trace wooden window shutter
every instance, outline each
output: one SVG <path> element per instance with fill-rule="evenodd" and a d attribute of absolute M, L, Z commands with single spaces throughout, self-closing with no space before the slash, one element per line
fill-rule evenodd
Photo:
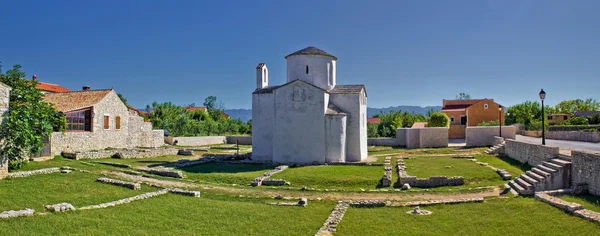
<path fill-rule="evenodd" d="M 121 127 L 120 116 L 116 116 L 116 121 L 115 119 L 116 123 L 116 128 L 118 131 Z"/>
<path fill-rule="evenodd" d="M 104 129 L 109 129 L 109 117 L 111 116 L 105 115 L 104 118 Z"/>

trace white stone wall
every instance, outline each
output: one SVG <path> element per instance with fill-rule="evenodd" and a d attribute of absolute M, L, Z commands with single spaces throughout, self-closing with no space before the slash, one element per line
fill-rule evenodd
<path fill-rule="evenodd" d="M 411 128 L 398 128 L 397 130 L 396 128 L 396 133 L 397 145 L 400 146 L 407 146 L 407 130 Z"/>
<path fill-rule="evenodd" d="M 345 162 L 346 152 L 346 123 L 347 119 L 346 115 L 325 115 L 326 143 L 326 162 Z"/>
<path fill-rule="evenodd" d="M 367 143 L 371 146 L 399 146 L 398 142 L 398 138 L 368 138 Z"/>
<path fill-rule="evenodd" d="M 253 150 L 252 155 L 253 160 L 260 161 L 271 161 L 273 156 L 273 138 L 274 116 L 274 94 L 252 94 L 252 146 Z"/>
<path fill-rule="evenodd" d="M 168 143 L 172 145 L 185 146 L 201 146 L 218 144 L 222 144 L 226 143 L 226 136 L 199 136 L 195 137 L 168 137 L 166 138 L 167 142 Z M 175 143 L 176 140 L 176 145 Z"/>
<path fill-rule="evenodd" d="M 351 162 L 358 162 L 367 158 L 367 145 L 366 122 L 366 105 L 360 105 L 360 94 L 330 94 L 330 101 L 345 113 L 347 114 L 346 147 L 346 161 Z"/>
<path fill-rule="evenodd" d="M 8 111 L 9 107 L 9 100 L 10 92 L 11 88 L 4 84 L 0 82 L 0 124 L 4 124 L 4 118 L 6 115 Z"/>
<path fill-rule="evenodd" d="M 295 55 L 287 58 L 287 82 L 295 80 L 302 80 L 321 88 L 325 90 L 331 90 L 335 85 L 335 70 L 336 62 L 332 57 L 317 55 Z M 306 68 L 308 65 L 309 71 L 307 75 Z"/>
<path fill-rule="evenodd" d="M 421 129 L 416 129 L 411 128 L 406 130 L 406 147 L 409 148 L 419 148 L 420 146 L 420 133 Z"/>
<path fill-rule="evenodd" d="M 252 145 L 252 137 L 250 136 L 226 136 L 226 142 L 229 144 L 236 144 L 236 139 L 238 142 L 238 144 L 243 145 Z"/>
<path fill-rule="evenodd" d="M 588 142 L 592 142 L 596 143 L 600 142 L 600 132 L 590 132 L 568 131 L 549 131 L 545 134 L 547 139 L 566 140 L 577 141 Z"/>
<path fill-rule="evenodd" d="M 448 128 L 442 127 L 433 127 L 431 128 L 420 128 L 419 136 L 420 148 L 431 148 L 444 147 L 448 147 Z"/>
<path fill-rule="evenodd" d="M 589 193 L 600 197 L 600 153 L 585 152 L 577 151 L 572 151 L 572 186 L 575 187 L 581 184 L 587 184 Z"/>
<path fill-rule="evenodd" d="M 145 123 L 142 118 L 137 116 L 135 113 L 130 114 L 126 106 L 121 101 L 116 92 L 112 91 L 100 102 L 93 107 L 93 128 L 92 132 L 55 132 L 51 134 L 50 139 L 51 153 L 55 154 L 59 154 L 64 151 L 73 152 L 96 150 L 100 150 L 110 148 L 144 147 L 157 147 L 163 144 L 162 131 L 151 131 L 151 123 Z M 104 130 L 104 115 L 109 115 L 109 128 Z M 116 116 L 120 116 L 121 123 L 120 129 L 116 129 Z M 130 120 L 133 124 L 129 124 Z"/>
<path fill-rule="evenodd" d="M 505 154 L 513 159 L 517 160 L 522 163 L 527 163 L 532 166 L 536 166 L 542 164 L 542 162 L 555 158 L 559 157 L 559 148 L 555 147 L 537 144 L 534 144 L 507 139 L 505 146 Z"/>
<path fill-rule="evenodd" d="M 499 135 L 499 126 L 472 126 L 466 128 L 466 146 L 474 147 L 493 146 L 495 142 L 495 138 Z M 508 139 L 516 139 L 516 128 L 513 126 L 502 126 L 502 137 Z"/>
<path fill-rule="evenodd" d="M 274 90 L 274 111 L 273 146 L 273 162 L 278 163 L 298 163 L 302 164 L 321 163 L 325 163 L 326 149 L 324 113 L 326 104 L 324 104 L 325 99 L 325 92 L 308 84 L 297 81 Z"/>

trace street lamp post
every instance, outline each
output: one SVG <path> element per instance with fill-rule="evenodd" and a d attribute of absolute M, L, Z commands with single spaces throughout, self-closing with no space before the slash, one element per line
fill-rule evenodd
<path fill-rule="evenodd" d="M 500 104 L 498 109 L 499 113 L 499 137 L 502 137 L 502 129 L 501 131 L 502 127 L 501 129 L 502 125 L 502 117 L 501 112 L 502 114 L 502 108 L 503 108 Z"/>
<path fill-rule="evenodd" d="M 541 100 L 542 112 L 542 145 L 545 145 L 545 129 L 544 125 L 545 121 L 544 102 L 545 97 L 546 95 L 546 93 L 542 88 L 539 94 L 539 95 L 539 96 Z"/>

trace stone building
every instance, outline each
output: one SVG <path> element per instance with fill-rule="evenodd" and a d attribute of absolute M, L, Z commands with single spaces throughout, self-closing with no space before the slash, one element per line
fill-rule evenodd
<path fill-rule="evenodd" d="M 253 148 L 252 159 L 260 161 L 271 161 L 277 163 L 295 163 L 304 164 L 340 162 L 360 162 L 367 158 L 367 128 L 366 107 L 367 97 L 365 85 L 336 85 L 336 66 L 337 58 L 315 47 L 307 47 L 285 57 L 287 61 L 287 84 L 269 86 L 268 69 L 264 63 L 260 63 L 256 68 L 256 88 L 252 95 L 252 140 Z"/>
<path fill-rule="evenodd" d="M 9 100 L 10 92 L 11 88 L 3 83 L 0 82 L 0 124 L 4 126 L 6 114 L 8 112 L 9 108 Z M 5 157 L 0 156 L 0 179 L 1 179 L 5 178 L 8 174 L 8 159 L 4 158 Z"/>
<path fill-rule="evenodd" d="M 76 91 L 60 93 L 48 93 L 44 95 L 43 100 L 51 104 L 66 116 L 67 122 L 66 132 L 53 132 L 49 139 L 49 146 L 47 155 L 59 154 L 64 151 L 80 151 L 99 150 L 109 148 L 154 147 L 158 147 L 164 144 L 164 130 L 152 130 L 152 123 L 146 122 L 133 110 L 129 110 L 120 99 L 115 91 L 111 89 L 97 90 L 91 90 L 87 86 L 81 91 Z"/>
<path fill-rule="evenodd" d="M 498 121 L 503 125 L 504 123 L 504 114 L 505 108 L 491 99 L 486 98 L 482 99 L 456 100 L 443 100 L 443 105 L 441 111 L 447 115 L 450 119 L 449 138 L 466 138 L 466 127 L 472 126 L 476 126 L 483 122 Z"/>

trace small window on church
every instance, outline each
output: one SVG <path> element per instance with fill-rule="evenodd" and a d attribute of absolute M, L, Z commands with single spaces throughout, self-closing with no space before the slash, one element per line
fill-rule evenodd
<path fill-rule="evenodd" d="M 306 74 L 310 73 L 309 72 L 309 68 L 307 64 L 306 69 Z"/>

